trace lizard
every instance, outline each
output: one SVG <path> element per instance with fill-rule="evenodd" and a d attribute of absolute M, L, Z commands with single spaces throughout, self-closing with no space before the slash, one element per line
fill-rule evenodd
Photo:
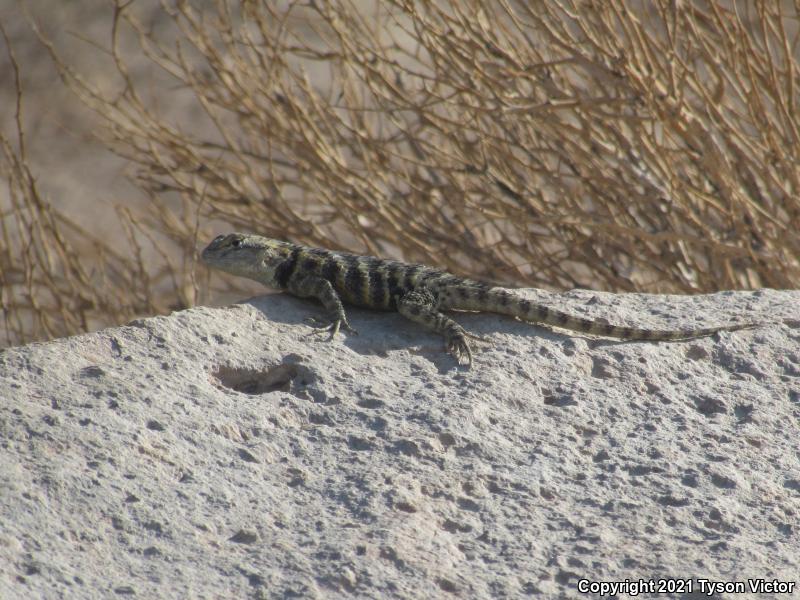
<path fill-rule="evenodd" d="M 202 251 L 201 258 L 210 267 L 257 281 L 268 287 L 283 290 L 297 297 L 318 299 L 324 307 L 328 320 L 317 328 L 330 333 L 329 341 L 342 329 L 356 334 L 347 319 L 343 303 L 370 309 L 399 312 L 403 316 L 443 336 L 447 350 L 460 365 L 465 360 L 468 367 L 472 365 L 472 351 L 467 339 L 472 336 L 460 325 L 442 312 L 447 310 L 489 312 L 511 316 L 527 322 L 543 324 L 582 333 L 625 340 L 654 341 L 683 340 L 706 336 L 722 331 L 734 331 L 759 326 L 761 323 L 745 323 L 695 329 L 660 330 L 621 326 L 579 317 L 533 302 L 505 289 L 480 281 L 457 276 L 444 270 L 424 265 L 311 247 L 256 235 L 231 233 L 218 236 Z"/>

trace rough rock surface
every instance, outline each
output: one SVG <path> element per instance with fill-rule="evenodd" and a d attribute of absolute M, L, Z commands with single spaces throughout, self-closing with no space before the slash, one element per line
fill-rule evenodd
<path fill-rule="evenodd" d="M 329 343 L 309 335 L 303 318 L 320 311 L 313 303 L 275 294 L 227 308 L 198 308 L 82 336 L 0 352 L 0 598 L 410 598 L 593 597 L 578 593 L 578 582 L 692 577 L 720 582 L 759 578 L 795 581 L 800 569 L 800 330 L 796 321 L 678 343 L 615 342 L 555 332 L 491 315 L 458 315 L 457 320 L 492 343 L 478 343 L 473 370 L 458 367 L 442 350 L 442 340 L 395 315 L 349 309 L 351 323 L 361 332 Z M 709 325 L 728 321 L 796 319 L 800 292 L 765 291 L 686 297 L 595 294 L 583 291 L 556 296 L 526 290 L 525 295 L 583 315 L 646 326 Z"/>

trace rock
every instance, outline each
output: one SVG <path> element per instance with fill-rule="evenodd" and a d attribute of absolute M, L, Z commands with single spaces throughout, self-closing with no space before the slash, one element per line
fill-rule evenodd
<path fill-rule="evenodd" d="M 197 308 L 72 338 L 4 350 L 0 355 L 0 598 L 197 598 L 464 597 L 580 596 L 578 583 L 688 577 L 723 582 L 760 578 L 790 582 L 800 571 L 800 453 L 800 333 L 795 322 L 671 343 L 619 342 L 548 330 L 493 315 L 455 315 L 470 331 L 492 341 L 476 344 L 473 370 L 456 366 L 440 339 L 397 315 L 349 309 L 350 321 L 361 332 L 329 342 L 310 334 L 303 318 L 322 313 L 314 303 L 274 294 L 228 308 Z M 796 317 L 800 292 L 765 291 L 689 297 L 573 293 L 556 296 L 526 290 L 524 294 L 581 315 L 652 327 L 701 326 L 746 320 L 777 321 Z"/>

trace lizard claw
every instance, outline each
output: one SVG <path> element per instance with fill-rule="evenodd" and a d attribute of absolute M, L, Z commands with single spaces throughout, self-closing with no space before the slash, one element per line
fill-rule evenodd
<path fill-rule="evenodd" d="M 350 326 L 346 319 L 337 319 L 329 323 L 325 323 L 314 317 L 309 317 L 305 320 L 310 323 L 314 330 L 307 335 L 310 336 L 330 332 L 327 341 L 332 341 L 340 329 L 340 328 L 357 335 L 358 332 Z"/>
<path fill-rule="evenodd" d="M 341 323 L 341 327 L 349 333 L 353 334 L 354 335 L 358 335 L 358 331 L 353 328 L 349 324 L 345 319 Z"/>
<path fill-rule="evenodd" d="M 466 331 L 465 335 L 470 338 L 473 339 L 486 343 L 491 343 L 490 339 L 486 337 L 477 335 L 467 332 Z"/>
<path fill-rule="evenodd" d="M 472 355 L 471 350 L 464 334 L 462 333 L 458 333 L 456 334 L 448 335 L 446 338 L 446 348 L 449 353 L 455 357 L 457 362 L 461 365 L 462 358 L 466 358 L 467 367 L 471 367 L 472 361 Z"/>

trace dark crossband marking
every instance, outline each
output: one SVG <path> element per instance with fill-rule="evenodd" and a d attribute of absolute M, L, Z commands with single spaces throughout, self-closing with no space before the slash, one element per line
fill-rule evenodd
<path fill-rule="evenodd" d="M 301 271 L 306 274 L 317 274 L 319 263 L 318 257 L 313 256 L 306 256 L 302 261 L 300 268 Z"/>
<path fill-rule="evenodd" d="M 375 308 L 384 309 L 387 307 L 389 299 L 387 281 L 386 283 L 387 275 L 385 270 L 372 268 L 368 273 L 370 305 Z"/>
<path fill-rule="evenodd" d="M 348 265 L 345 277 L 345 284 L 343 289 L 346 290 L 345 295 L 350 302 L 357 305 L 365 305 L 368 301 L 368 272 L 357 263 L 352 263 Z"/>
<path fill-rule="evenodd" d="M 289 279 L 297 268 L 298 261 L 302 253 L 302 249 L 299 247 L 295 247 L 291 251 L 287 259 L 276 268 L 275 277 L 277 282 L 281 288 L 286 288 Z"/>

